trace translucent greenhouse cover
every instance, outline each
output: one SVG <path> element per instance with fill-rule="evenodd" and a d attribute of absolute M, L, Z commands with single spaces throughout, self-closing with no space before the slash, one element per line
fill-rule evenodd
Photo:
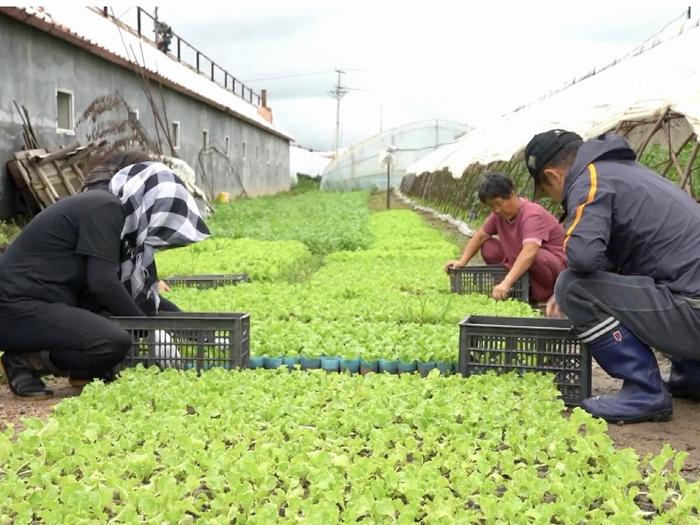
<path fill-rule="evenodd" d="M 391 170 L 391 182 L 393 187 L 399 186 L 408 166 L 430 151 L 455 141 L 469 129 L 466 125 L 455 122 L 436 120 L 427 120 L 413 123 L 391 129 L 369 138 L 350 147 L 329 164 L 322 175 L 321 190 L 346 190 L 380 188 L 386 187 L 386 164 L 382 161 L 388 148 L 393 145 L 396 149 Z"/>
<path fill-rule="evenodd" d="M 685 116 L 691 129 L 700 137 L 700 63 L 696 58 L 700 45 L 700 33 L 698 18 L 687 22 L 664 39 L 649 42 L 642 51 L 538 101 L 469 132 L 456 143 L 444 146 L 424 156 L 406 168 L 407 173 L 419 174 L 448 168 L 454 177 L 460 178 L 466 168 L 475 163 L 486 165 L 495 161 L 508 161 L 516 154 L 522 151 L 534 134 L 554 128 L 561 128 L 577 132 L 587 139 L 614 129 L 620 121 L 652 119 L 670 109 Z"/>
<path fill-rule="evenodd" d="M 315 177 L 321 176 L 325 168 L 332 159 L 333 152 L 313 152 L 297 146 L 290 145 L 290 178 L 295 185 L 299 174 Z"/>

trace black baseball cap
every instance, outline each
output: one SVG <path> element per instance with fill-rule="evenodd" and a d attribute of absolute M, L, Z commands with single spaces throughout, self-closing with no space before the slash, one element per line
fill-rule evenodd
<path fill-rule="evenodd" d="M 524 159 L 529 172 L 533 179 L 536 187 L 539 181 L 539 174 L 542 168 L 563 148 L 568 144 L 576 141 L 581 142 L 584 140 L 576 133 L 560 129 L 554 129 L 536 135 L 530 140 L 525 149 Z"/>

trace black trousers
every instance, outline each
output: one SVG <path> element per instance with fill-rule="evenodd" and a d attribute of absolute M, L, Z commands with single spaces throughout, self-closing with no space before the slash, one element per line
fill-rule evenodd
<path fill-rule="evenodd" d="M 109 319 L 87 310 L 58 303 L 48 303 L 36 300 L 22 300 L 20 301 L 0 301 L 0 349 L 6 352 L 25 352 L 49 350 L 52 363 L 61 370 L 79 377 L 90 377 L 99 376 L 106 373 L 125 358 L 130 346 L 130 335 Z"/>
<path fill-rule="evenodd" d="M 572 322 L 582 341 L 589 342 L 610 331 L 619 323 L 624 325 L 646 344 L 672 357 L 681 358 L 700 359 L 700 301 L 687 298 L 673 293 L 665 286 L 646 276 L 627 276 L 600 271 L 589 274 L 578 274 L 567 270 L 559 275 L 555 288 L 556 300 L 562 310 Z"/>

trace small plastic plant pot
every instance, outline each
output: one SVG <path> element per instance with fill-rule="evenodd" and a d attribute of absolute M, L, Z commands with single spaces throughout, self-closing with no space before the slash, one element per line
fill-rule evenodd
<path fill-rule="evenodd" d="M 437 369 L 439 370 L 441 375 L 443 376 L 447 376 L 452 374 L 454 370 L 454 366 L 453 363 L 449 362 L 436 362 L 435 364 Z"/>
<path fill-rule="evenodd" d="M 267 369 L 276 369 L 283 365 L 283 359 L 280 357 L 265 357 L 264 360 L 264 368 Z"/>
<path fill-rule="evenodd" d="M 417 365 L 417 369 L 421 377 L 426 377 L 436 366 L 435 362 L 418 362 Z"/>
<path fill-rule="evenodd" d="M 265 358 L 261 356 L 251 356 L 249 360 L 249 368 L 252 369 L 259 369 L 264 368 L 264 360 Z"/>
<path fill-rule="evenodd" d="M 320 368 L 321 361 L 319 357 L 301 357 L 300 360 L 301 368 L 304 370 L 311 370 Z"/>
<path fill-rule="evenodd" d="M 300 362 L 300 358 L 297 356 L 288 356 L 282 358 L 282 364 L 286 366 L 291 370 L 293 370 Z"/>
<path fill-rule="evenodd" d="M 340 362 L 340 358 L 336 357 L 321 357 L 321 367 L 324 371 L 329 372 L 339 372 Z"/>
<path fill-rule="evenodd" d="M 398 374 L 398 361 L 394 360 L 380 359 L 378 361 L 378 368 L 379 372 L 394 374 Z"/>
<path fill-rule="evenodd" d="M 398 374 L 415 373 L 417 370 L 417 365 L 416 361 L 399 361 L 398 366 Z"/>
<path fill-rule="evenodd" d="M 372 361 L 365 360 L 361 360 L 360 367 L 360 373 L 364 375 L 373 372 L 377 372 L 377 361 L 372 360 Z"/>
<path fill-rule="evenodd" d="M 357 374 L 360 372 L 360 368 L 361 360 L 359 359 L 341 359 L 339 367 L 341 373 L 347 372 L 351 374 Z"/>

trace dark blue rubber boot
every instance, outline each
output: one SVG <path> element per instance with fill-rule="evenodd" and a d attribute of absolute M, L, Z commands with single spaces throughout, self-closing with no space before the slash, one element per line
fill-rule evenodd
<path fill-rule="evenodd" d="M 695 400 L 700 401 L 700 360 L 682 359 L 671 358 L 672 366 L 668 382 L 666 382 L 666 386 L 669 392 L 673 397 L 684 398 L 689 398 Z"/>
<path fill-rule="evenodd" d="M 588 344 L 588 348 L 600 366 L 612 377 L 623 380 L 623 385 L 618 393 L 611 395 L 601 395 L 584 400 L 582 406 L 588 413 L 612 423 L 634 423 L 646 421 L 668 421 L 672 415 L 672 400 L 663 383 L 655 356 L 650 348 L 642 342 L 624 326 L 618 325 Z"/>

